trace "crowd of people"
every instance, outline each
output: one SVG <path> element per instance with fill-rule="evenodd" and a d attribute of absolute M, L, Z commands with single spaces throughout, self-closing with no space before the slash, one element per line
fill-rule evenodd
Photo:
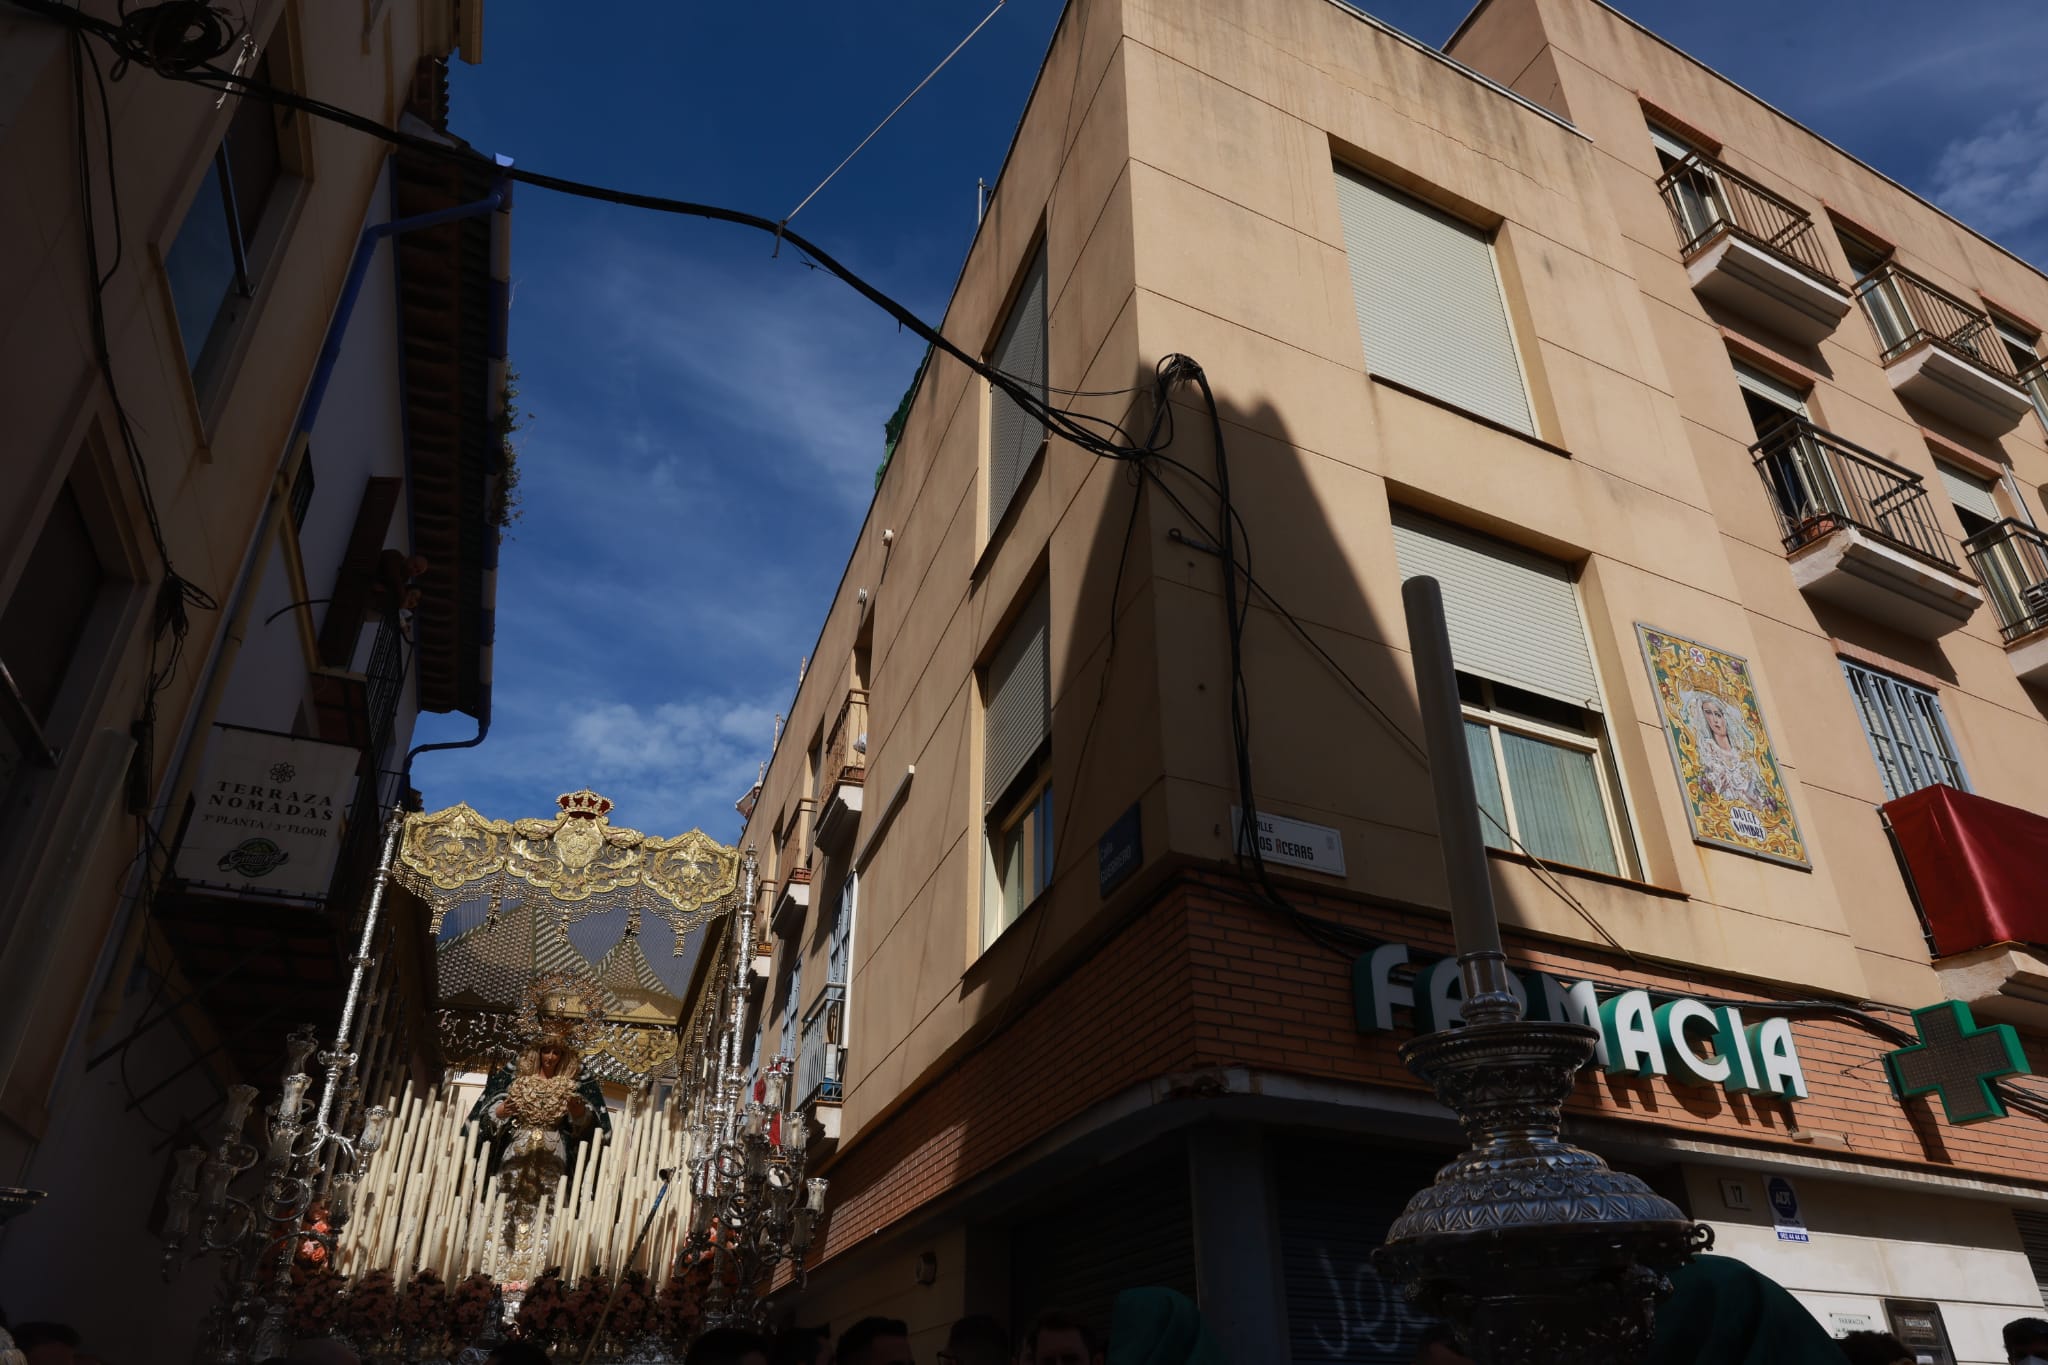
<path fill-rule="evenodd" d="M 1703 1256 L 1673 1276 L 1676 1292 L 1662 1307 L 1646 1365 L 1923 1365 L 1924 1359 L 1893 1334 L 1862 1330 L 1832 1338 L 1790 1293 L 1745 1265 L 1727 1258 Z M 936 1365 L 1227 1365 L 1227 1358 L 1188 1297 L 1168 1288 L 1142 1288 L 1118 1294 L 1106 1332 L 1080 1315 L 1060 1310 L 1044 1311 L 1015 1342 L 998 1320 L 983 1314 L 955 1322 L 935 1357 Z M 741 1328 L 720 1328 L 705 1333 L 689 1348 L 684 1365 L 917 1365 L 905 1321 L 870 1316 L 852 1324 L 834 1340 L 827 1327 L 797 1327 L 772 1336 Z M 73 1328 L 57 1323 L 31 1322 L 13 1328 L 14 1343 L 25 1365 L 96 1365 Z M 2002 1332 L 2007 1365 L 2048 1365 L 2048 1318 L 2026 1317 L 2007 1323 Z M 1472 1365 L 1447 1323 L 1425 1328 L 1414 1351 L 1414 1365 Z M 361 1365 L 344 1344 L 330 1339 L 301 1342 L 289 1356 L 264 1365 Z M 514 1340 L 498 1344 L 483 1365 L 552 1365 L 552 1358 L 536 1344 Z"/>

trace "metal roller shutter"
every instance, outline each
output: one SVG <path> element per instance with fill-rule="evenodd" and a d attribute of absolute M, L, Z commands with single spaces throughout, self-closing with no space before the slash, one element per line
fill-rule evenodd
<path fill-rule="evenodd" d="M 1419 1337 L 1430 1322 L 1410 1306 L 1402 1290 L 1373 1269 L 1370 1257 L 1414 1192 L 1430 1182 L 1449 1155 L 1367 1147 L 1355 1142 L 1305 1140 L 1286 1144 L 1284 1160 L 1276 1161 L 1275 1186 L 1285 1283 L 1290 1359 L 1300 1365 L 1338 1361 L 1351 1365 L 1406 1365 L 1414 1359 Z"/>
<path fill-rule="evenodd" d="M 1734 361 L 1733 370 L 1739 386 L 1759 396 L 1776 406 L 1804 416 L 1809 415 L 1806 399 L 1806 392 L 1766 372 Z"/>
<path fill-rule="evenodd" d="M 1432 576 L 1440 582 L 1455 664 L 1457 669 L 1592 710 L 1600 710 L 1599 688 L 1570 569 L 1561 563 L 1458 527 L 1396 507 L 1393 517 L 1394 538 L 1402 577 Z"/>
<path fill-rule="evenodd" d="M 1489 235 L 1397 191 L 1340 166 L 1336 168 L 1336 187 L 1367 369 L 1523 433 L 1535 434 L 1526 387 L 1506 313 Z"/>
<path fill-rule="evenodd" d="M 2048 1215 L 2014 1210 L 2013 1215 L 2021 1237 L 2023 1248 L 2044 1304 L 2048 1307 Z"/>
<path fill-rule="evenodd" d="M 1992 492 L 1992 485 L 1976 476 L 1959 471 L 1944 463 L 1937 462 L 1936 467 L 1942 483 L 1954 505 L 1995 523 L 2003 519 Z"/>
<path fill-rule="evenodd" d="M 1047 389 L 1047 283 L 1045 254 L 1042 246 L 1028 269 L 990 360 L 995 368 L 1029 386 L 1043 399 Z M 987 524 L 992 530 L 1000 520 L 1045 438 L 1044 426 L 1001 389 L 992 390 Z"/>
<path fill-rule="evenodd" d="M 988 666 L 984 737 L 984 804 L 996 801 L 1049 736 L 1048 592 L 1042 583 L 1016 618 Z"/>
<path fill-rule="evenodd" d="M 1150 1151 L 1112 1167 L 1070 1194 L 1054 1199 L 1041 1213 L 1015 1230 L 1012 1243 L 1013 1322 L 1020 1337 L 1040 1312 L 1054 1308 L 1076 1313 L 1107 1334 L 1116 1293 L 1129 1288 L 1156 1286 L 1171 1288 L 1197 1300 L 1189 1175 L 1184 1153 L 1177 1143 L 1166 1152 Z"/>

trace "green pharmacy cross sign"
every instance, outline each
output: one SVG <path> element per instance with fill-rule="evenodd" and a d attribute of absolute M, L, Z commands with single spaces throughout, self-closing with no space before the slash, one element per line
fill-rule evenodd
<path fill-rule="evenodd" d="M 2007 1111 L 1991 1083 L 2000 1077 L 2031 1072 L 2014 1029 L 2008 1025 L 1977 1026 L 1968 1006 L 1961 1001 L 1948 1001 L 1913 1011 L 1912 1017 L 1921 1042 L 1886 1054 L 1885 1067 L 1894 1094 L 1901 1099 L 1937 1093 L 1949 1123 L 1963 1125 L 2004 1117 Z"/>

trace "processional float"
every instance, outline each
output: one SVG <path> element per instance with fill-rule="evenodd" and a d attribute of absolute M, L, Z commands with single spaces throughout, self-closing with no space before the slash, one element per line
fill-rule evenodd
<path fill-rule="evenodd" d="M 348 994 L 328 1045 L 306 1029 L 290 1035 L 281 1091 L 250 1135 L 256 1087 L 232 1087 L 213 1145 L 180 1152 L 167 1207 L 165 1272 L 190 1254 L 223 1253 L 223 1293 L 206 1349 L 212 1361 L 265 1360 L 303 1337 L 341 1336 L 366 1360 L 442 1361 L 505 1336 L 525 1337 L 577 1361 L 672 1360 L 704 1328 L 763 1320 L 765 1279 L 786 1260 L 798 1275 L 824 1205 L 825 1181 L 803 1178 L 807 1119 L 791 1111 L 787 1060 L 757 1061 L 748 1045 L 755 861 L 697 831 L 663 839 L 609 823 L 612 802 L 586 789 L 559 797 L 553 819 L 490 820 L 467 806 L 391 816 L 361 921 Z M 438 946 L 435 1017 L 441 1076 L 386 1081 L 364 1062 L 376 1049 L 366 997 L 378 979 L 379 930 L 392 894 L 418 897 Z M 668 924 L 674 962 L 714 938 L 706 926 L 733 914 L 694 1018 L 640 943 L 649 915 Z M 596 957 L 580 949 L 616 933 L 616 942 Z"/>

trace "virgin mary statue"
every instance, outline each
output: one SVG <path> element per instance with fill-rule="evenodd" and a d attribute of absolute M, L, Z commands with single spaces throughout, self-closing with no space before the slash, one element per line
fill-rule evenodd
<path fill-rule="evenodd" d="M 600 1129 L 609 1133 L 611 1125 L 602 1090 L 596 1078 L 582 1074 L 581 1056 L 566 1021 L 549 1020 L 521 1052 L 516 1065 L 494 1071 L 468 1118 L 489 1146 L 492 1167 L 503 1202 L 503 1220 L 491 1233 L 493 1244 L 487 1263 L 500 1283 L 525 1284 L 548 1266 L 553 1219 L 547 1204 L 571 1166 L 576 1146 Z"/>

